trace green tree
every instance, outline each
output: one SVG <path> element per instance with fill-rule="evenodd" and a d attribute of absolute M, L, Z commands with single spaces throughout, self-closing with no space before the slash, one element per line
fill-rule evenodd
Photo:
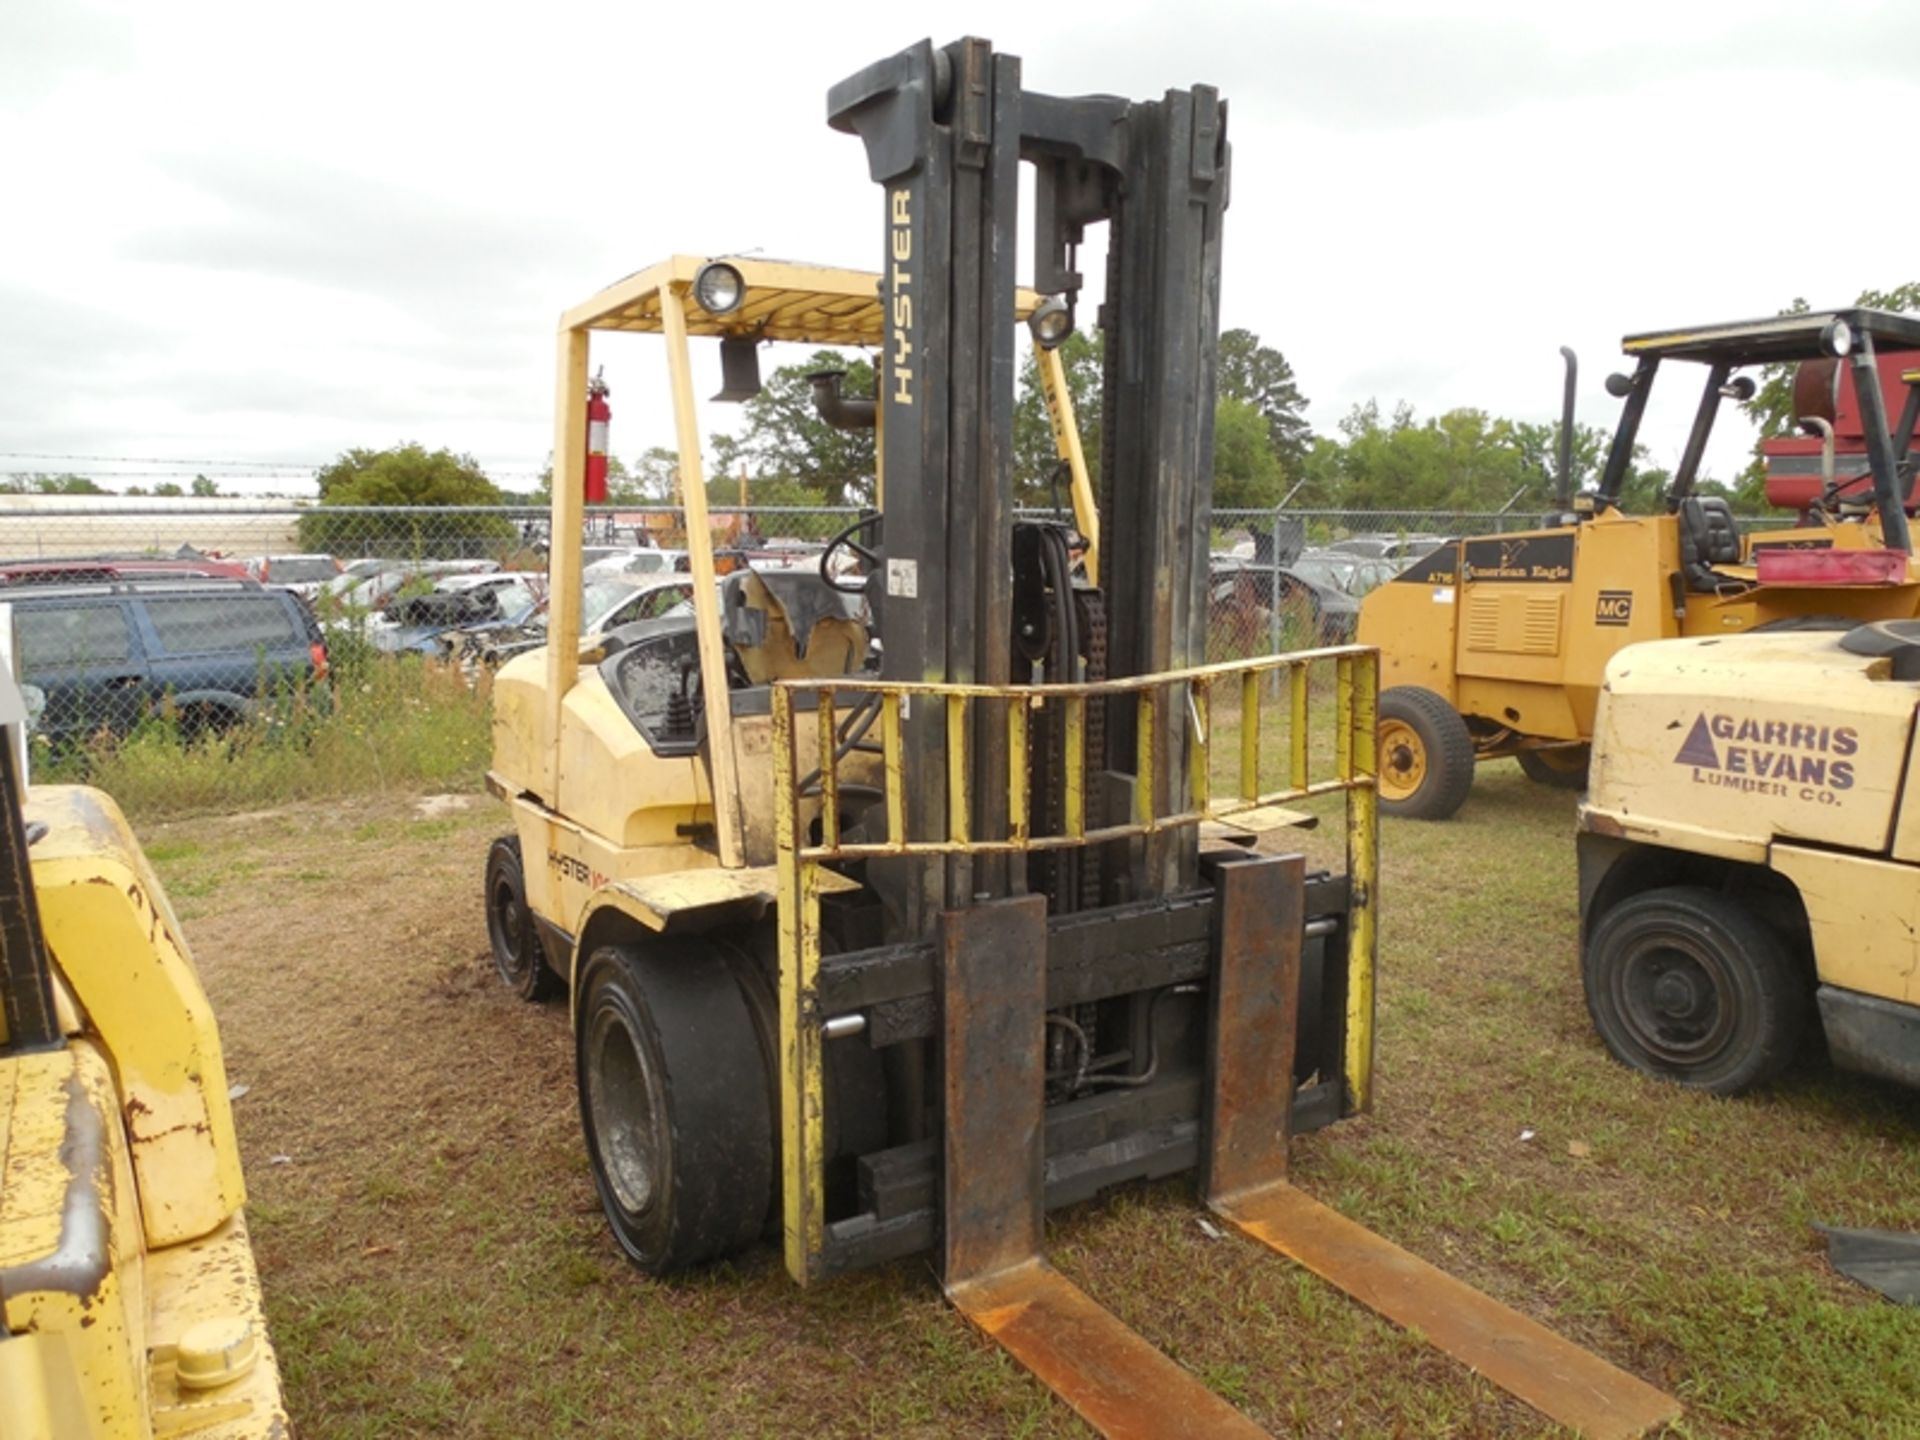
<path fill-rule="evenodd" d="M 1018 504 L 1051 505 L 1056 489 L 1063 506 L 1069 503 L 1069 486 L 1064 476 L 1055 486 L 1058 453 L 1035 359 L 1029 346 L 1022 360 L 1014 404 L 1012 443 L 1013 486 Z M 1077 330 L 1058 348 L 1090 477 L 1098 478 L 1100 462 L 1103 379 L 1103 336 Z"/>
<path fill-rule="evenodd" d="M 158 497 L 180 497 L 184 493 L 181 486 L 176 482 L 165 481 L 156 483 L 153 489 L 153 494 Z"/>
<path fill-rule="evenodd" d="M 1308 402 L 1299 390 L 1293 370 L 1281 352 L 1263 344 L 1255 333 L 1245 329 L 1231 329 L 1220 335 L 1218 357 L 1218 393 L 1221 398 L 1249 403 L 1262 415 L 1268 427 L 1270 447 L 1288 473 L 1298 473 L 1302 468 L 1313 439 L 1304 412 Z"/>
<path fill-rule="evenodd" d="M 738 435 L 719 435 L 714 441 L 713 477 L 736 474 L 742 460 L 753 477 L 778 478 L 802 485 L 819 497 L 821 503 L 836 505 L 866 503 L 872 499 L 875 467 L 875 435 L 873 429 L 837 430 L 818 417 L 808 376 L 821 370 L 844 369 L 843 390 L 850 397 L 872 397 L 875 392 L 875 374 L 869 361 L 821 349 L 804 362 L 779 368 L 766 378 L 761 392 L 743 404 L 744 423 Z"/>
<path fill-rule="evenodd" d="M 472 458 L 443 449 L 430 452 L 415 442 L 379 451 L 351 448 L 315 475 L 322 503 L 299 519 L 300 544 L 307 550 L 340 554 L 373 552 L 424 558 L 456 557 L 485 554 L 494 542 L 513 540 L 514 527 L 501 516 L 470 513 L 383 515 L 328 513 L 346 507 L 492 507 L 502 503 L 501 493 Z"/>
<path fill-rule="evenodd" d="M 205 475 L 197 474 L 191 482 L 190 493 L 196 497 L 208 498 L 217 496 L 220 492 L 217 484 Z"/>
<path fill-rule="evenodd" d="M 1317 445 L 1309 458 L 1308 476 L 1315 483 L 1314 503 L 1352 509 L 1494 511 L 1526 502 L 1532 490 L 1536 508 L 1550 493 L 1550 481 L 1527 451 L 1528 441 L 1512 422 L 1466 407 L 1417 423 L 1412 407 L 1402 402 L 1385 422 L 1375 401 L 1357 405 L 1339 424 L 1345 443 Z"/>
<path fill-rule="evenodd" d="M 675 504 L 678 497 L 679 453 L 673 447 L 653 446 L 644 451 L 628 474 L 625 488 L 630 492 L 621 497 L 623 503 L 643 502 L 661 504 Z"/>
<path fill-rule="evenodd" d="M 1270 509 L 1280 501 L 1285 471 L 1271 444 L 1268 419 L 1254 402 L 1223 397 L 1216 406 L 1214 434 L 1213 506 L 1218 510 L 1245 509 Z"/>
<path fill-rule="evenodd" d="M 640 483 L 624 463 L 615 455 L 608 458 L 607 492 L 609 504 L 622 504 L 635 503 L 647 498 Z M 553 468 L 550 456 L 538 478 L 535 489 L 527 499 L 531 504 L 550 505 L 552 498 Z"/>

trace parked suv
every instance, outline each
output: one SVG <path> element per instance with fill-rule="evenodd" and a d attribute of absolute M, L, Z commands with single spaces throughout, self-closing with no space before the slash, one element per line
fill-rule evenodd
<path fill-rule="evenodd" d="M 328 662 L 323 635 L 302 602 L 287 590 L 243 580 L 152 580 L 99 585 L 39 586 L 0 595 L 0 628 L 11 630 L 20 678 L 46 695 L 38 731 L 56 741 L 102 730 L 124 733 L 168 700 L 192 728 L 222 728 L 250 715 L 263 696 L 286 686 L 309 687 L 326 679 Z"/>

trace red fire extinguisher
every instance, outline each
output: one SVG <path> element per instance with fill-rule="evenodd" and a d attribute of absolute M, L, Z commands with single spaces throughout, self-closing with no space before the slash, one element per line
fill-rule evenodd
<path fill-rule="evenodd" d="M 596 373 L 589 386 L 587 408 L 588 421 L 584 484 L 584 501 L 588 504 L 604 504 L 608 496 L 608 430 L 611 414 L 607 398 L 611 392 L 601 373 Z"/>

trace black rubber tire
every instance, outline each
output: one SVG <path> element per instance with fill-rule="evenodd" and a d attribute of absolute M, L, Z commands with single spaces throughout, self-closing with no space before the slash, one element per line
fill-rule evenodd
<path fill-rule="evenodd" d="M 617 1241 L 639 1269 L 661 1275 L 739 1252 L 758 1240 L 772 1204 L 775 1142 L 768 1063 L 749 1003 L 727 958 L 691 943 L 669 948 L 610 946 L 594 950 L 582 971 L 576 1017 L 576 1072 L 582 1126 L 596 1190 Z"/>
<path fill-rule="evenodd" d="M 1419 686 L 1394 686 L 1379 696 L 1378 715 L 1381 722 L 1398 721 L 1415 733 L 1424 756 L 1424 774 L 1410 794 L 1390 799 L 1383 784 L 1379 806 L 1385 814 L 1407 818 L 1437 820 L 1451 818 L 1465 801 L 1473 783 L 1475 764 L 1474 742 L 1463 718 L 1441 695 Z M 1383 782 L 1396 762 L 1383 743 L 1378 761 Z"/>
<path fill-rule="evenodd" d="M 486 864 L 484 890 L 487 924 L 493 963 L 502 981 L 510 990 L 529 1002 L 540 1002 L 564 989 L 564 982 L 549 966 L 527 900 L 519 839 L 515 836 L 501 836 L 492 841 Z"/>
<path fill-rule="evenodd" d="M 1723 1096 L 1740 1094 L 1774 1079 L 1791 1062 L 1806 1031 L 1812 999 L 1805 970 L 1779 935 L 1736 898 L 1706 888 L 1683 886 L 1646 891 L 1620 902 L 1598 919 L 1583 950 L 1582 975 L 1589 1011 L 1601 1039 L 1619 1061 L 1644 1073 Z"/>
<path fill-rule="evenodd" d="M 1579 791 L 1587 787 L 1590 752 L 1587 745 L 1576 747 L 1558 747 L 1546 750 L 1520 750 L 1515 754 L 1521 769 L 1531 781 L 1550 788 Z"/>

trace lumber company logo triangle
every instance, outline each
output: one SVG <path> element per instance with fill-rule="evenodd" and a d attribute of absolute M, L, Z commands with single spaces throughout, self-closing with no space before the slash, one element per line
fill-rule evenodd
<path fill-rule="evenodd" d="M 1706 714 L 1702 713 L 1698 716 L 1675 758 L 1675 762 L 1690 765 L 1698 768 L 1721 769 L 1721 762 L 1709 731 Z"/>

